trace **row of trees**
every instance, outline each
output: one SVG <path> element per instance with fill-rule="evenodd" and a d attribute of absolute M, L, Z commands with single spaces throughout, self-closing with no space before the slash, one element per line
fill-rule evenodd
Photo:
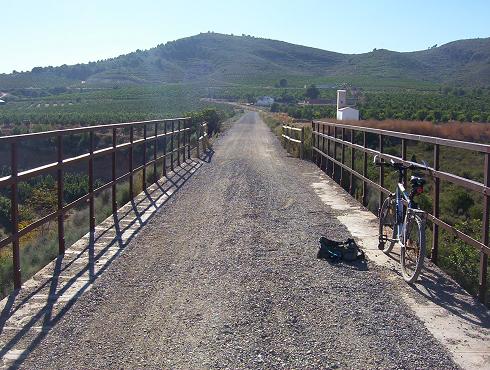
<path fill-rule="evenodd" d="M 436 123 L 452 121 L 469 122 L 490 122 L 490 91 L 485 89 L 466 91 L 459 89 L 446 88 L 433 92 L 410 92 L 404 91 L 382 92 L 364 92 L 357 97 L 357 105 L 362 119 L 386 120 L 390 119 L 428 121 Z M 275 96 L 276 103 L 272 107 L 272 112 L 285 112 L 295 118 L 309 119 L 314 118 L 335 118 L 336 114 L 335 107 L 326 106 L 316 107 L 298 107 L 297 103 L 300 99 L 297 94 L 293 95 L 285 90 Z M 303 98 L 315 99 L 325 94 L 314 85 L 310 85 L 304 92 Z"/>

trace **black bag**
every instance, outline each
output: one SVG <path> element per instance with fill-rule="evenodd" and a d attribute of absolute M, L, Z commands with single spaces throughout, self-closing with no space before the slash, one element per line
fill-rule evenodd
<path fill-rule="evenodd" d="M 334 241 L 323 236 L 319 239 L 320 245 L 319 250 L 317 254 L 317 258 L 322 259 L 327 259 L 335 261 L 339 261 L 342 260 L 350 262 L 355 261 L 360 259 L 364 259 L 364 253 L 358 246 L 353 239 L 349 238 L 345 242 L 341 241 Z"/>

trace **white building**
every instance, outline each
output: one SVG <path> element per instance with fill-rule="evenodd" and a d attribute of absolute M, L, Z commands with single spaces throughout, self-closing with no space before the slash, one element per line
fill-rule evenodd
<path fill-rule="evenodd" d="M 347 90 L 337 90 L 337 120 L 352 120 L 359 121 L 359 111 L 353 108 L 347 106 Z"/>
<path fill-rule="evenodd" d="M 347 91 L 345 90 L 337 90 L 337 109 L 339 109 L 343 108 L 347 106 Z"/>
<path fill-rule="evenodd" d="M 258 106 L 270 106 L 274 103 L 274 99 L 272 97 L 268 96 L 263 96 L 259 98 L 258 97 L 256 104 Z"/>
<path fill-rule="evenodd" d="M 359 111 L 353 108 L 349 107 L 343 107 L 345 108 L 337 109 L 337 120 L 351 120 L 358 121 L 359 119 Z"/>
<path fill-rule="evenodd" d="M 3 105 L 7 103 L 5 101 L 0 99 L 0 105 Z"/>

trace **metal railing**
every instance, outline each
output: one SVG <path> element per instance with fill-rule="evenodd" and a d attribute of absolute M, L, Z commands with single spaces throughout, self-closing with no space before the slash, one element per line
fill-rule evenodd
<path fill-rule="evenodd" d="M 286 149 L 290 154 L 293 144 L 298 144 L 299 146 L 300 158 L 303 159 L 304 157 L 304 127 L 300 128 L 290 126 L 286 125 L 282 125 L 282 138 L 284 138 L 286 142 L 285 145 Z M 292 136 L 298 137 L 298 133 L 300 138 L 296 138 Z"/>
<path fill-rule="evenodd" d="M 362 181 L 362 204 L 367 206 L 367 186 L 370 185 L 379 191 L 379 208 L 381 208 L 383 196 L 391 192 L 384 187 L 384 168 L 380 165 L 378 183 L 368 178 L 368 155 L 377 155 L 383 160 L 391 160 L 408 165 L 414 163 L 407 160 L 407 141 L 426 143 L 433 146 L 433 167 L 428 167 L 427 171 L 433 177 L 433 195 L 432 212 L 428 214 L 428 219 L 432 224 L 432 245 L 431 260 L 437 265 L 439 241 L 439 228 L 451 232 L 464 242 L 480 251 L 479 286 L 478 294 L 480 301 L 484 302 L 486 290 L 488 258 L 490 253 L 489 240 L 490 184 L 490 145 L 453 140 L 364 127 L 324 122 L 312 121 L 312 151 L 313 161 L 333 178 L 338 177 L 342 185 L 346 180 L 345 176 L 348 172 L 349 193 L 353 196 L 354 188 L 354 177 Z M 478 193 L 483 196 L 483 215 L 482 240 L 477 240 L 452 226 L 440 219 L 440 184 L 441 180 L 457 185 Z M 484 156 L 484 164 L 483 169 L 484 179 L 482 183 L 440 170 L 440 157 L 441 147 L 447 147 L 468 150 L 480 153 Z M 401 141 L 401 157 L 384 153 L 385 141 L 389 138 L 394 138 Z M 355 168 L 355 151 L 362 153 L 362 168 L 360 173 Z M 377 135 L 377 150 L 368 147 L 367 135 Z M 362 144 L 355 143 L 355 137 L 362 136 Z M 350 148 L 350 158 L 346 158 L 345 154 L 346 148 Z"/>
<path fill-rule="evenodd" d="M 200 145 L 198 144 L 202 143 L 202 149 L 204 153 L 209 147 L 210 147 L 208 135 L 208 127 L 207 123 L 204 123 L 198 126 L 197 135 L 197 143 L 196 148 L 197 152 L 197 156 L 200 157 Z"/>
<path fill-rule="evenodd" d="M 95 233 L 95 196 L 107 189 L 111 189 L 112 203 L 112 212 L 116 213 L 118 208 L 116 197 L 117 183 L 129 179 L 129 198 L 134 199 L 134 177 L 136 172 L 142 171 L 142 188 L 147 189 L 147 167 L 153 166 L 153 182 L 157 182 L 160 173 L 165 176 L 169 167 L 172 171 L 176 162 L 178 166 L 191 157 L 191 137 L 193 129 L 197 134 L 196 146 L 198 151 L 200 142 L 207 137 L 206 124 L 192 125 L 190 117 L 170 119 L 112 124 L 0 137 L 0 148 L 10 148 L 10 175 L 0 178 L 0 189 L 10 188 L 10 196 L 11 208 L 10 212 L 11 230 L 10 235 L 0 241 L 0 249 L 12 244 L 14 289 L 21 288 L 20 238 L 39 227 L 53 220 L 57 220 L 58 248 L 59 255 L 65 253 L 64 217 L 69 210 L 88 202 L 89 208 L 89 232 Z M 19 228 L 19 184 L 35 177 L 48 174 L 56 170 L 57 209 L 29 224 Z M 19 143 L 34 139 L 54 139 L 58 161 L 44 165 L 19 171 Z M 64 174 L 67 167 L 82 162 L 88 163 L 88 193 L 66 205 L 64 201 Z M 81 134 L 88 135 L 88 150 L 81 154 L 65 158 L 63 139 L 68 136 Z M 111 180 L 96 188 L 94 178 L 94 159 L 111 156 Z M 127 150 L 127 172 L 116 177 L 116 164 L 118 160 L 118 151 Z M 107 131 L 111 137 L 110 144 L 100 149 L 94 148 L 97 134 L 107 135 Z M 135 148 L 142 149 L 142 162 L 135 167 L 134 158 Z M 143 137 L 135 139 L 135 130 L 142 128 Z M 153 143 L 153 149 L 150 154 L 151 159 L 148 158 L 148 143 Z M 161 172 L 156 166 L 161 161 Z M 124 139 L 118 144 L 118 139 Z"/>

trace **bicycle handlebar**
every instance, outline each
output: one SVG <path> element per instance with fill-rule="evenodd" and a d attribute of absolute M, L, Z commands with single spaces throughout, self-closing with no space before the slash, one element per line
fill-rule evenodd
<path fill-rule="evenodd" d="M 397 170 L 416 169 L 423 170 L 428 170 L 428 167 L 425 163 L 425 167 L 424 165 L 413 164 L 407 165 L 403 163 L 396 162 L 392 159 L 388 162 L 383 162 L 380 160 L 378 155 L 375 155 L 374 160 L 374 164 L 377 166 L 390 166 L 396 169 Z"/>

